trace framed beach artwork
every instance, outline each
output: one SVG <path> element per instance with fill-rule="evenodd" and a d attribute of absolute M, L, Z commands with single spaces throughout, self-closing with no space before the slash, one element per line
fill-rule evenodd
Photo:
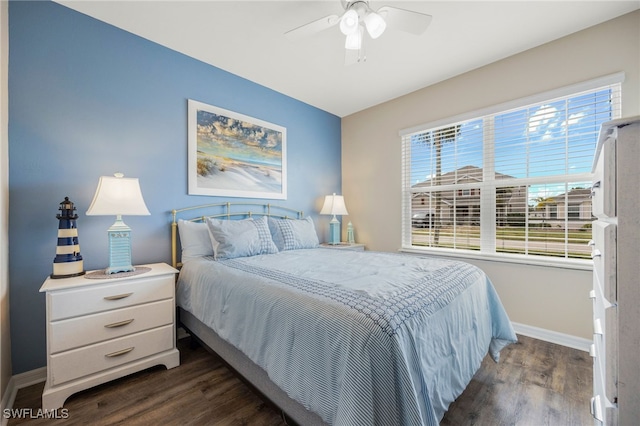
<path fill-rule="evenodd" d="M 188 194 L 193 195 L 278 199 L 287 199 L 286 153 L 286 128 L 281 126 L 231 111 L 192 100 L 188 100 Z"/>

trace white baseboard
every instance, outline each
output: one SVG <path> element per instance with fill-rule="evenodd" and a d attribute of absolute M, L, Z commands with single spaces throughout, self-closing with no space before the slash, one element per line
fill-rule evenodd
<path fill-rule="evenodd" d="M 12 408 L 16 398 L 18 390 L 32 385 L 46 381 L 47 370 L 45 366 L 37 369 L 18 374 L 11 377 L 5 390 L 2 400 L 2 410 Z M 6 426 L 8 423 L 8 418 L 2 417 L 2 426 Z"/>
<path fill-rule="evenodd" d="M 562 333 L 523 324 L 512 322 L 513 327 L 516 333 L 541 340 L 560 345 L 584 351 L 589 352 L 592 343 L 592 340 L 582 338 Z"/>
<path fill-rule="evenodd" d="M 29 371 L 12 376 L 12 378 L 15 382 L 15 387 L 17 390 L 39 383 L 46 381 L 47 373 L 47 367 L 42 367 L 37 369 Z"/>

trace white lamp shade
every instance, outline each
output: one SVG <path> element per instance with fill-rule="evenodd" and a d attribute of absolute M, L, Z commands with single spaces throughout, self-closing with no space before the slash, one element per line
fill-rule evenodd
<path fill-rule="evenodd" d="M 357 30 L 359 26 L 358 18 L 358 14 L 354 9 L 350 9 L 343 15 L 340 21 L 340 30 L 344 35 L 348 35 L 353 33 Z"/>
<path fill-rule="evenodd" d="M 86 214 L 89 215 L 151 215 L 146 206 L 140 188 L 138 178 L 125 178 L 122 174 L 118 173 L 114 176 L 101 176 L 92 202 Z"/>
<path fill-rule="evenodd" d="M 364 19 L 365 24 L 368 32 L 372 39 L 376 39 L 385 31 L 386 27 L 386 23 L 384 19 L 378 14 L 374 12 L 370 12 Z"/>
<path fill-rule="evenodd" d="M 345 48 L 351 50 L 360 50 L 362 43 L 362 35 L 363 31 L 361 27 L 358 30 L 348 35 L 347 35 L 345 43 Z"/>
<path fill-rule="evenodd" d="M 348 215 L 343 196 L 339 196 L 334 193 L 333 195 L 327 195 L 322 208 L 320 214 L 325 215 Z"/>

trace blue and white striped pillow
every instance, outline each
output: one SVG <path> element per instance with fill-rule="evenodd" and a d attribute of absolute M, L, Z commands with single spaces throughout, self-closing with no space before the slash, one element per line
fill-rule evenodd
<path fill-rule="evenodd" d="M 314 224 L 310 216 L 306 218 L 297 220 L 295 219 L 283 219 L 269 218 L 269 227 L 273 241 L 278 249 L 281 251 L 298 249 L 315 248 L 319 246 L 319 242 Z"/>

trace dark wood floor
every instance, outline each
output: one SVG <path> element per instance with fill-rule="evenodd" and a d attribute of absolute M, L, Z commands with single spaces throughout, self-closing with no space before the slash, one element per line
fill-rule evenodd
<path fill-rule="evenodd" d="M 226 367 L 217 356 L 210 354 L 201 347 L 191 349 L 186 338 L 178 343 L 181 354 L 181 366 L 170 370 L 157 367 L 75 394 L 68 399 L 64 408 L 68 409 L 68 418 L 60 420 L 28 419 L 10 419 L 8 425 L 54 424 L 75 425 L 158 425 L 284 425 L 279 413 L 255 394 Z M 592 386 L 592 360 L 588 353 L 525 337 L 519 336 L 520 342 L 504 349 L 498 365 L 487 357 L 465 392 L 451 405 L 441 425 L 588 425 L 593 423 L 588 409 Z M 19 390 L 13 408 L 29 408 L 35 416 L 41 406 L 41 395 L 44 383 Z"/>
<path fill-rule="evenodd" d="M 450 407 L 440 425 L 528 425 L 535 426 L 548 425 L 552 426 L 593 425 L 593 419 L 590 413 L 590 400 L 593 392 L 592 381 L 592 359 L 588 352 L 581 351 L 518 335 L 519 342 L 502 349 L 500 363 L 496 363 L 486 356 L 481 367 L 463 393 Z"/>

